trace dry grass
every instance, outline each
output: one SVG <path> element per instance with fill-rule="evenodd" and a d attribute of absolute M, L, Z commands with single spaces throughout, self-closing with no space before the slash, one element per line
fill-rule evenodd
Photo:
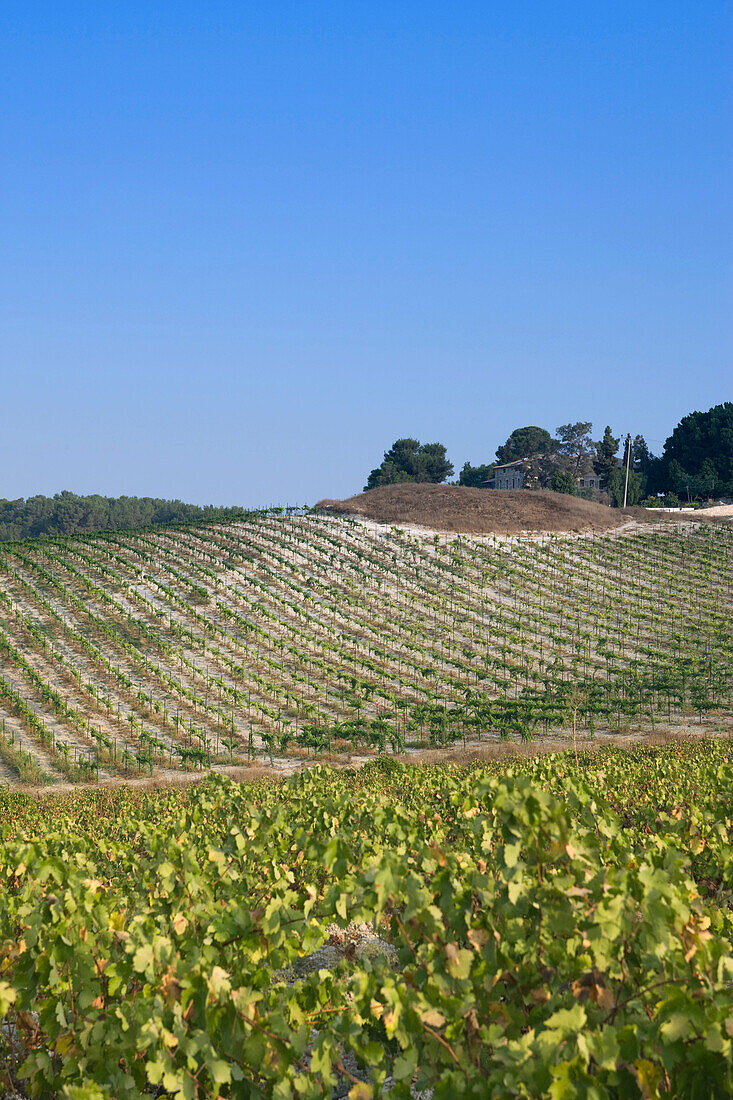
<path fill-rule="evenodd" d="M 525 531 L 541 532 L 606 531 L 629 521 L 645 522 L 674 521 L 680 514 L 655 513 L 639 508 L 616 509 L 568 495 L 545 491 L 496 491 L 448 485 L 405 483 L 376 488 L 341 501 L 324 499 L 315 506 L 329 513 L 364 517 L 383 524 L 412 524 L 441 531 L 475 534 L 515 534 Z M 702 518 L 692 513 L 682 515 L 685 520 Z"/>
<path fill-rule="evenodd" d="M 635 731 L 630 730 L 622 734 L 591 738 L 584 733 L 578 736 L 575 747 L 569 734 L 561 738 L 552 737 L 528 743 L 504 742 L 494 742 L 450 749 L 428 749 L 414 753 L 403 754 L 397 758 L 403 763 L 428 765 L 448 762 L 461 766 L 477 763 L 526 758 L 558 752 L 572 753 L 576 746 L 578 751 L 591 752 L 610 747 L 623 750 L 638 745 L 655 748 L 659 748 L 672 744 L 688 744 L 711 734 L 701 733 L 688 727 L 683 727 L 674 731 L 658 730 L 652 731 L 648 729 Z M 722 736 L 733 740 L 730 730 Z"/>
<path fill-rule="evenodd" d="M 480 745 L 473 744 L 469 746 L 450 749 L 427 749 L 417 752 L 400 755 L 397 759 L 406 764 L 432 765 L 446 762 L 458 765 L 531 757 L 548 753 L 568 750 L 568 744 L 557 741 L 543 741 L 533 743 L 493 742 Z"/>
<path fill-rule="evenodd" d="M 152 792 L 187 786 L 202 782 L 214 775 L 222 775 L 239 783 L 253 783 L 264 779 L 281 780 L 288 777 L 282 770 L 257 763 L 244 763 L 237 765 L 227 765 L 214 770 L 178 771 L 169 769 L 159 775 L 136 777 L 115 777 L 103 782 L 65 783 L 58 783 L 42 786 L 36 786 L 24 784 L 6 784 L 13 792 L 36 797 L 45 797 L 87 790 L 91 791 L 110 790 L 121 787 L 139 791 Z"/>

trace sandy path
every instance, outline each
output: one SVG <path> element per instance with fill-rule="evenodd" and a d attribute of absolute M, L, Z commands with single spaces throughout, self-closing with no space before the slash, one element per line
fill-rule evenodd
<path fill-rule="evenodd" d="M 708 517 L 733 518 L 733 504 L 729 505 L 722 505 L 701 509 L 700 514 Z"/>

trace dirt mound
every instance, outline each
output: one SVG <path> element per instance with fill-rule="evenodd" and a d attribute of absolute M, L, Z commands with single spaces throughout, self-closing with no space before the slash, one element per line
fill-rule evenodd
<path fill-rule="evenodd" d="M 319 509 L 330 513 L 365 517 L 384 524 L 413 524 L 438 530 L 480 534 L 500 534 L 536 531 L 608 530 L 630 520 L 650 522 L 650 513 L 642 508 L 614 509 L 572 496 L 546 491 L 499 491 L 447 485 L 404 483 L 376 488 L 341 501 L 324 499 L 315 506 Z"/>

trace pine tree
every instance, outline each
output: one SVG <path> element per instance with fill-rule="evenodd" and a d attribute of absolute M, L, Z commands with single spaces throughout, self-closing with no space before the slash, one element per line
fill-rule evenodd
<path fill-rule="evenodd" d="M 617 455 L 620 439 L 612 435 L 610 426 L 606 426 L 603 438 L 596 446 L 596 457 L 593 464 L 594 471 L 600 476 L 603 485 L 607 486 L 617 468 Z"/>

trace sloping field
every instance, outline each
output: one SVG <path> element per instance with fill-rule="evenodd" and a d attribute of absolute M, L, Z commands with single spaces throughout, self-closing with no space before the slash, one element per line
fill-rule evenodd
<path fill-rule="evenodd" d="M 469 739 L 524 739 L 559 728 L 620 729 L 680 713 L 701 717 L 731 708 L 733 533 L 727 525 L 660 524 L 637 533 L 518 539 L 433 539 L 365 528 L 359 521 L 327 515 L 263 514 L 246 523 L 117 533 L 0 546 L 0 771 L 9 783 L 125 777 L 274 760 L 290 768 L 312 753 L 400 751 L 406 747 L 438 747 Z"/>
<path fill-rule="evenodd" d="M 436 530 L 474 534 L 516 534 L 522 532 L 565 532 L 587 530 L 606 531 L 632 520 L 649 522 L 649 514 L 645 509 L 633 508 L 618 510 L 572 496 L 546 491 L 490 491 L 460 486 L 406 483 L 376 488 L 341 501 L 325 499 L 319 502 L 316 508 L 334 514 L 364 517 L 380 523 L 417 525 Z"/>

